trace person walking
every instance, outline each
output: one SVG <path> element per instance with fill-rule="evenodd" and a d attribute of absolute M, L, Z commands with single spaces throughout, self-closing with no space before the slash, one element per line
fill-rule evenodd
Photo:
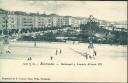
<path fill-rule="evenodd" d="M 34 47 L 36 47 L 36 41 L 34 41 Z"/>
<path fill-rule="evenodd" d="M 27 59 L 30 61 L 33 59 L 30 57 Z"/>
<path fill-rule="evenodd" d="M 51 57 L 50 57 L 52 61 L 53 59 L 52 55 Z"/>
<path fill-rule="evenodd" d="M 96 56 L 96 51 L 94 49 L 94 56 Z"/>
<path fill-rule="evenodd" d="M 60 48 L 60 55 L 62 51 L 61 50 Z"/>
<path fill-rule="evenodd" d="M 56 54 L 57 56 L 57 52 L 58 52 L 56 48 Z"/>

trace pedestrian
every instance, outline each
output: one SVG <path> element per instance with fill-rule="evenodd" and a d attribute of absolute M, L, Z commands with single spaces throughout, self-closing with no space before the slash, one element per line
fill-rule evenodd
<path fill-rule="evenodd" d="M 56 56 L 57 54 L 57 48 L 56 50 Z"/>
<path fill-rule="evenodd" d="M 51 58 L 50 56 L 51 60 L 53 59 L 52 55 Z"/>
<path fill-rule="evenodd" d="M 89 58 L 92 59 L 92 56 L 90 55 L 89 54 Z"/>
<path fill-rule="evenodd" d="M 94 56 L 96 56 L 96 51 L 94 49 Z"/>
<path fill-rule="evenodd" d="M 29 56 L 28 60 L 32 60 L 31 56 L 30 58 Z"/>
<path fill-rule="evenodd" d="M 60 50 L 60 55 L 61 53 L 61 48 Z"/>
<path fill-rule="evenodd" d="M 75 41 L 73 41 L 73 46 L 75 43 Z"/>
<path fill-rule="evenodd" d="M 34 41 L 34 47 L 36 47 L 36 41 Z"/>
<path fill-rule="evenodd" d="M 88 54 L 86 52 L 85 55 L 86 59 L 88 59 Z"/>

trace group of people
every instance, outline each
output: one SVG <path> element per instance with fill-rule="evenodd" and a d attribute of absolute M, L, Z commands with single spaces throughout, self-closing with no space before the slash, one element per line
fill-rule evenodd
<path fill-rule="evenodd" d="M 59 49 L 56 49 L 56 55 L 61 54 L 61 49 L 57 50 Z"/>
<path fill-rule="evenodd" d="M 58 55 L 62 53 L 62 50 L 60 49 L 56 49 L 56 55 Z M 49 57 L 52 59 L 50 60 L 53 60 L 53 56 Z"/>

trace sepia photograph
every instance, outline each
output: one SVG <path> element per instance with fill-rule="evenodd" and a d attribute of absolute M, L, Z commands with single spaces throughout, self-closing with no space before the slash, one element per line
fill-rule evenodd
<path fill-rule="evenodd" d="M 0 82 L 118 82 L 127 83 L 127 41 L 128 43 L 127 34 L 128 29 L 127 26 L 127 1 L 68 1 L 44 0 L 46 1 L 40 0 L 0 0 Z"/>

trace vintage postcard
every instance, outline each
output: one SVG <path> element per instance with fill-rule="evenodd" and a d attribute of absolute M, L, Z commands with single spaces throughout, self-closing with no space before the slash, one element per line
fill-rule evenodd
<path fill-rule="evenodd" d="M 127 1 L 50 1 L 44 0 L 46 1 L 40 0 L 0 0 L 0 82 L 61 82 L 127 82 L 127 29 Z"/>

